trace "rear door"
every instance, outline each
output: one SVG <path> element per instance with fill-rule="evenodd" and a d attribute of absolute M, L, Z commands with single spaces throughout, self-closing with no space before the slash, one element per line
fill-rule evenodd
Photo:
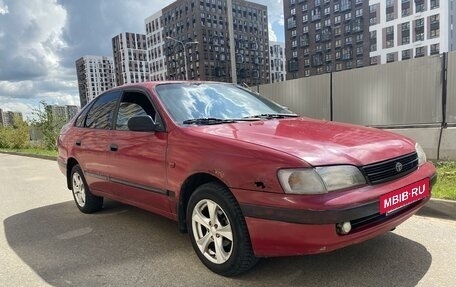
<path fill-rule="evenodd" d="M 146 93 L 142 91 L 126 90 L 123 95 L 115 118 L 116 122 L 109 142 L 110 150 L 108 154 L 109 170 L 110 179 L 115 187 L 116 193 L 120 200 L 153 211 L 162 211 L 169 212 L 169 206 L 166 185 L 166 162 L 167 134 L 160 117 Z M 139 115 L 150 115 L 158 127 L 158 131 L 152 132 L 145 132 L 129 131 L 127 123 L 130 118 Z"/>
<path fill-rule="evenodd" d="M 117 104 L 121 96 L 121 91 L 111 91 L 99 96 L 88 110 L 80 115 L 76 122 L 74 138 L 72 140 L 74 143 L 73 153 L 82 168 L 87 182 L 91 191 L 100 194 L 112 194 L 112 190 L 109 185 L 108 176 L 108 168 L 107 159 L 109 148 L 109 143 L 113 125 L 113 121 Z"/>

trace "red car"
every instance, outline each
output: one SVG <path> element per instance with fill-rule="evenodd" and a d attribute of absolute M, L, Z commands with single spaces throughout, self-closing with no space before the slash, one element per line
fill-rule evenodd
<path fill-rule="evenodd" d="M 72 190 L 77 207 L 85 214 L 101 210 L 104 197 L 116 200 L 145 209 L 177 221 L 180 232 L 189 232 L 194 249 L 203 263 L 214 272 L 227 276 L 237 275 L 250 269 L 260 257 L 309 254 L 326 252 L 364 241 L 393 229 L 415 213 L 429 200 L 431 187 L 436 180 L 436 171 L 419 145 L 405 137 L 377 129 L 301 117 L 245 88 L 233 84 L 206 82 L 151 82 L 118 87 L 102 94 L 86 106 L 61 132 L 58 139 L 58 163 L 67 180 L 68 188 Z"/>

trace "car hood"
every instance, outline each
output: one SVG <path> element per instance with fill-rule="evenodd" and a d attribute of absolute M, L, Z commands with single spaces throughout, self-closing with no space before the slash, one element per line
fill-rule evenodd
<path fill-rule="evenodd" d="M 303 118 L 291 118 L 293 119 L 265 120 L 250 122 L 240 122 L 239 123 L 192 127 L 191 129 L 199 133 L 245 142 L 281 151 L 295 156 L 314 166 L 341 164 L 350 164 L 360 166 L 400 156 L 415 151 L 414 142 L 402 136 L 377 129 L 340 123 Z"/>

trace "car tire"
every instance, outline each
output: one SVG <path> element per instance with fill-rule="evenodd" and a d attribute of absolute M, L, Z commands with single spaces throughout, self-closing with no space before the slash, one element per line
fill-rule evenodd
<path fill-rule="evenodd" d="M 249 270 L 257 263 L 258 259 L 254 256 L 245 220 L 238 204 L 228 188 L 216 183 L 207 183 L 198 187 L 191 196 L 187 208 L 187 225 L 191 241 L 194 249 L 198 256 L 205 266 L 215 273 L 225 276 L 236 276 Z"/>
<path fill-rule="evenodd" d="M 75 165 L 72 169 L 71 174 L 71 184 L 73 197 L 76 204 L 79 210 L 84 213 L 92 213 L 101 210 L 103 205 L 103 197 L 96 196 L 91 193 L 89 189 L 81 168 L 79 165 Z"/>

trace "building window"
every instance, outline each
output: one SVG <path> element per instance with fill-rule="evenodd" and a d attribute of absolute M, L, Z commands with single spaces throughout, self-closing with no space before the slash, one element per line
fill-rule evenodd
<path fill-rule="evenodd" d="M 371 17 L 369 20 L 369 25 L 372 26 L 377 24 L 377 18 L 375 17 Z"/>
<path fill-rule="evenodd" d="M 371 14 L 376 13 L 377 9 L 377 5 L 375 4 L 369 6 L 369 11 Z"/>
<path fill-rule="evenodd" d="M 377 51 L 377 47 L 376 43 L 374 43 L 370 45 L 370 52 L 374 52 Z"/>
<path fill-rule="evenodd" d="M 362 8 L 358 8 L 360 9 L 356 9 L 355 13 L 355 17 L 362 17 L 363 12 Z"/>
<path fill-rule="evenodd" d="M 290 12 L 291 15 L 295 15 L 296 13 L 296 9 L 294 8 L 293 7 L 290 11 Z"/>
<path fill-rule="evenodd" d="M 351 19 L 351 12 L 347 12 L 349 13 L 346 13 L 344 17 L 345 19 L 345 21 L 347 21 Z"/>
<path fill-rule="evenodd" d="M 311 76 L 310 75 L 310 70 L 305 70 L 304 75 L 307 77 Z"/>
<path fill-rule="evenodd" d="M 331 11 L 330 6 L 329 6 L 324 9 L 324 13 L 325 15 L 329 15 Z"/>
<path fill-rule="evenodd" d="M 439 0 L 431 0 L 430 5 L 431 3 L 430 7 L 431 5 L 431 9 L 434 9 L 439 7 Z"/>
<path fill-rule="evenodd" d="M 386 48 L 389 48 L 394 47 L 394 26 L 390 26 L 386 28 Z"/>
<path fill-rule="evenodd" d="M 377 56 L 373 56 L 375 57 L 370 57 L 370 64 L 372 65 L 376 65 L 377 63 Z"/>
<path fill-rule="evenodd" d="M 340 4 L 339 3 L 335 3 L 334 6 L 334 12 L 339 12 L 340 10 Z"/>
<path fill-rule="evenodd" d="M 415 58 L 421 57 L 425 56 L 425 47 L 419 47 L 415 49 Z"/>
<path fill-rule="evenodd" d="M 361 59 L 357 59 L 356 61 L 356 65 L 359 69 L 359 67 L 363 67 L 364 63 L 363 65 L 363 60 Z"/>
<path fill-rule="evenodd" d="M 430 38 L 434 38 L 439 37 L 440 32 L 439 25 L 439 14 L 431 16 L 430 17 Z"/>
<path fill-rule="evenodd" d="M 315 24 L 315 28 L 316 30 L 320 30 L 321 28 L 321 23 L 319 22 Z"/>
<path fill-rule="evenodd" d="M 308 22 L 308 15 L 306 14 L 302 16 L 302 22 L 304 23 Z"/>
<path fill-rule="evenodd" d="M 340 24 L 341 20 L 341 16 L 339 15 L 337 16 L 335 16 L 334 19 L 334 23 L 336 24 Z"/>
<path fill-rule="evenodd" d="M 415 21 L 415 41 L 423 41 L 424 39 L 424 18 L 422 18 Z"/>
<path fill-rule="evenodd" d="M 410 59 L 410 50 L 403 50 L 402 53 L 402 60 L 405 60 Z"/>
<path fill-rule="evenodd" d="M 435 44 L 432 44 L 430 47 L 430 53 L 431 55 L 438 54 L 439 54 L 439 43 Z"/>
<path fill-rule="evenodd" d="M 335 46 L 336 48 L 340 48 L 341 46 L 341 40 L 339 39 L 335 41 Z"/>
<path fill-rule="evenodd" d="M 424 1 L 415 1 L 415 9 L 416 13 L 422 12 L 425 11 L 425 5 Z"/>
<path fill-rule="evenodd" d="M 343 69 L 342 64 L 343 63 L 337 63 L 336 66 L 336 71 L 341 71 Z"/>
<path fill-rule="evenodd" d="M 310 62 L 309 58 L 305 58 L 307 59 L 304 59 L 304 66 L 306 67 L 310 66 Z"/>
<path fill-rule="evenodd" d="M 394 53 L 388 53 L 387 56 L 387 63 L 394 62 L 395 58 L 394 60 Z"/>
<path fill-rule="evenodd" d="M 303 33 L 308 33 L 308 26 L 303 26 Z"/>

